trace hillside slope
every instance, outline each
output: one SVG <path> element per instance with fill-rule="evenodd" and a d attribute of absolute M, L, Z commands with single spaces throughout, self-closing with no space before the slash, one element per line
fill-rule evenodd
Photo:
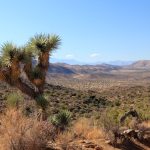
<path fill-rule="evenodd" d="M 106 109 L 114 109 L 114 108 L 119 110 L 120 108 L 125 111 L 129 110 L 130 106 L 134 106 L 141 113 L 146 117 L 150 118 L 150 113 L 147 112 L 150 110 L 150 103 L 149 99 L 150 95 L 150 86 L 145 86 L 123 87 L 115 87 L 106 89 L 102 91 L 97 92 L 95 91 L 81 91 L 69 88 L 64 87 L 57 85 L 47 84 L 46 83 L 44 92 L 44 96 L 48 101 L 49 103 L 47 107 L 48 114 L 51 115 L 57 113 L 62 109 L 67 109 L 72 112 L 74 119 L 78 116 L 92 116 L 93 113 L 96 113 Z M 7 96 L 11 93 L 16 93 L 18 90 L 2 82 L 0 82 L 0 110 L 3 110 L 5 107 Z M 23 98 L 24 96 L 25 104 L 27 106 L 31 105 L 31 107 L 35 108 L 35 101 L 30 98 L 26 95 L 22 94 Z"/>
<path fill-rule="evenodd" d="M 58 86 L 47 84 L 45 86 L 44 92 L 44 96 L 48 101 L 47 109 L 47 113 L 50 115 L 58 113 L 61 109 L 67 109 L 72 112 L 74 118 L 79 115 L 81 116 L 86 115 L 88 116 L 89 114 L 91 115 L 93 111 L 99 111 L 105 108 L 111 104 L 111 102 L 97 93 L 91 92 L 86 92 L 75 90 L 70 88 L 66 88 L 61 86 Z M 0 110 L 3 110 L 5 107 L 7 96 L 11 93 L 17 93 L 19 90 L 8 85 L 2 82 L 0 82 Z M 24 103 L 27 107 L 31 107 L 31 109 L 34 109 L 36 107 L 36 103 L 32 103 L 35 102 L 35 101 L 26 95 L 21 93 L 22 97 L 24 97 L 25 103 Z"/>
<path fill-rule="evenodd" d="M 138 68 L 136 69 L 141 68 L 148 68 L 146 69 L 150 68 L 150 60 L 141 60 L 137 61 L 127 67 L 131 68 L 135 68 L 133 69 Z"/>
<path fill-rule="evenodd" d="M 97 65 L 72 65 L 61 63 L 56 63 L 54 64 L 50 64 L 49 69 L 49 73 L 54 73 L 58 74 L 56 73 L 63 74 L 98 74 L 102 73 L 107 72 L 107 73 L 113 70 L 116 70 L 122 67 L 105 64 Z"/>

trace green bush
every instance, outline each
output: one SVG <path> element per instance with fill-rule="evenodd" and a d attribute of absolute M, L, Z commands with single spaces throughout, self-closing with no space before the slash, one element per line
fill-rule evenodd
<path fill-rule="evenodd" d="M 38 106 L 39 106 L 43 109 L 47 109 L 46 108 L 48 104 L 48 101 L 43 97 L 45 96 L 39 95 L 40 96 L 36 97 L 36 101 Z"/>
<path fill-rule="evenodd" d="M 6 98 L 6 102 L 8 106 L 13 107 L 17 107 L 23 102 L 23 98 L 21 94 L 18 92 L 14 93 L 10 93 Z"/>

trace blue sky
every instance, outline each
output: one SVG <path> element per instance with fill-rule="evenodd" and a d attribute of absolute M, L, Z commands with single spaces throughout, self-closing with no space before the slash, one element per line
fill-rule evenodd
<path fill-rule="evenodd" d="M 0 3 L 0 44 L 6 41 L 11 41 L 19 45 L 24 44 L 32 36 L 36 33 L 55 33 L 61 36 L 62 40 L 62 43 L 59 49 L 53 54 L 52 58 L 63 59 L 72 59 L 84 62 L 113 61 L 111 60 L 129 60 L 150 59 L 150 0 L 1 0 Z"/>

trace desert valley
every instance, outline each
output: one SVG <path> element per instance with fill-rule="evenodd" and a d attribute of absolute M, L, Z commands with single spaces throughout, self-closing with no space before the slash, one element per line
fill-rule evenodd
<path fill-rule="evenodd" d="M 51 64 L 49 65 L 44 92 L 44 96 L 48 101 L 46 112 L 47 116 L 51 117 L 61 113 L 61 110 L 69 111 L 64 115 L 70 114 L 72 122 L 75 126 L 68 127 L 60 134 L 56 135 L 56 141 L 49 144 L 47 142 L 47 149 L 69 149 L 67 150 L 76 149 L 102 149 L 106 150 L 117 149 L 141 149 L 149 150 L 149 138 L 150 100 L 150 61 L 146 60 L 141 60 L 127 66 L 115 66 L 106 64 L 92 65 L 72 65 L 59 63 Z M 26 95 L 20 93 L 20 91 L 2 82 L 0 84 L 1 98 L 1 111 L 4 111 L 6 106 L 9 105 L 14 107 L 18 103 L 23 111 L 33 117 L 33 115 L 39 114 L 39 108 L 32 99 Z M 121 140 L 119 136 L 115 136 L 116 129 L 118 134 L 122 134 L 124 136 L 123 132 L 130 130 L 133 132 L 138 131 L 139 135 L 141 131 L 144 139 L 137 139 L 132 135 L 126 135 L 124 142 L 119 143 L 114 140 Z M 138 113 L 139 121 L 135 120 L 137 116 L 129 117 L 121 126 L 120 121 L 121 117 L 131 110 L 133 109 Z M 7 113 L 8 117 L 13 114 Z M 67 122 L 64 122 L 64 125 L 67 126 Z M 77 134 L 78 137 L 73 137 Z M 63 125 L 63 122 L 59 126 Z"/>
<path fill-rule="evenodd" d="M 73 0 L 21 0 L 0 0 L 0 16 L 1 20 L 0 29 L 0 130 L 0 150 L 150 150 L 150 0 Z"/>

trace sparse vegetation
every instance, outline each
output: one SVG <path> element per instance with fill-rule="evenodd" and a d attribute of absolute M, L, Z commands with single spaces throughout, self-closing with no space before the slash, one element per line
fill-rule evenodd
<path fill-rule="evenodd" d="M 11 43 L 7 43 L 3 44 L 0 60 L 0 80 L 5 81 L 0 83 L 0 149 L 5 150 L 41 150 L 52 149 L 65 150 L 76 149 L 74 150 L 92 148 L 97 150 L 101 150 L 105 149 L 110 150 L 115 146 L 119 149 L 132 147 L 135 144 L 145 148 L 149 147 L 150 137 L 149 133 L 150 107 L 150 86 L 142 82 L 135 81 L 131 78 L 138 72 L 134 72 L 130 77 L 126 73 L 123 77 L 124 70 L 121 70 L 118 76 L 111 76 L 107 74 L 102 74 L 101 80 L 89 79 L 93 74 L 85 79 L 81 76 L 77 75 L 71 77 L 67 76 L 60 77 L 53 75 L 51 79 L 47 79 L 48 84 L 46 82 L 47 72 L 49 68 L 49 58 L 54 49 L 57 49 L 61 39 L 55 35 L 38 34 L 29 41 L 25 47 L 18 47 Z M 111 74 L 116 75 L 116 71 Z M 34 62 L 36 58 L 38 62 Z M 80 72 L 84 72 L 81 68 Z M 130 80 L 134 82 L 131 84 Z M 139 76 L 141 72 L 137 75 Z"/>
<path fill-rule="evenodd" d="M 149 91 L 138 87 L 137 88 L 141 96 L 135 94 L 135 100 L 136 95 L 138 98 L 137 103 L 133 103 L 127 94 L 126 101 L 122 101 L 116 98 L 109 100 L 109 96 L 110 98 L 112 94 L 107 91 L 103 93 L 99 93 L 92 91 L 86 92 L 74 90 L 59 86 L 50 85 L 46 84 L 44 92 L 44 97 L 46 97 L 49 102 L 46 108 L 46 112 L 48 116 L 55 116 L 52 124 L 50 121 L 39 119 L 39 107 L 35 107 L 35 105 L 29 103 L 32 102 L 30 98 L 23 94 L 21 98 L 29 100 L 18 101 L 22 103 L 27 102 L 30 104 L 23 104 L 24 108 L 22 109 L 27 109 L 28 115 L 22 110 L 14 110 L 16 109 L 6 111 L 6 108 L 0 116 L 5 120 L 1 120 L 1 126 L 7 121 L 15 121 L 15 116 L 13 120 L 7 119 L 8 112 L 12 113 L 11 116 L 19 114 L 23 120 L 18 121 L 18 127 L 16 123 L 14 123 L 17 128 L 13 127 L 13 123 L 6 123 L 7 125 L 5 127 L 10 128 L 15 128 L 15 132 L 12 137 L 16 141 L 22 141 L 23 147 L 26 147 L 26 142 L 28 143 L 27 146 L 34 144 L 38 141 L 37 150 L 46 146 L 50 147 L 54 147 L 66 149 L 70 149 L 74 147 L 75 149 L 79 149 L 81 147 L 85 148 L 92 145 L 94 147 L 107 147 L 107 149 L 111 149 L 114 146 L 125 145 L 123 143 L 128 135 L 122 135 L 123 131 L 127 129 L 134 129 L 142 131 L 139 135 L 141 135 L 140 140 L 145 142 L 147 136 L 148 122 L 148 117 L 142 117 L 145 116 L 149 116 L 149 112 L 147 108 L 149 108 L 148 97 L 147 95 Z M 133 106 L 137 111 L 141 119 L 139 123 L 135 126 L 131 125 L 132 121 L 132 118 L 127 118 L 123 125 L 119 124 L 119 120 L 122 115 L 129 110 Z M 1 92 L 2 92 L 1 97 L 3 103 L 7 102 L 7 97 L 9 97 L 9 91 L 16 91 L 16 89 L 4 84 L 0 84 Z M 7 143 L 9 139 L 5 138 L 8 137 L 7 133 L 4 129 L 1 133 L 4 135 L 1 141 L 5 141 L 7 142 L 0 143 L 2 148 L 10 146 L 11 145 L 3 145 Z M 21 133 L 19 125 L 25 129 L 30 125 L 31 129 L 27 129 L 27 133 L 24 131 L 23 139 L 17 135 L 15 133 Z M 61 113 L 61 108 L 70 110 L 72 115 L 71 117 L 69 112 Z M 19 100 L 19 96 L 11 96 L 16 98 L 15 105 L 17 100 Z M 119 89 L 116 94 L 125 95 L 125 93 L 119 93 Z M 143 102 L 140 101 L 145 94 L 145 99 L 143 99 Z M 107 141 L 113 146 L 104 143 Z M 101 96 L 101 95 L 105 96 L 107 93 L 107 98 Z M 129 92 L 127 89 L 123 91 Z M 66 126 L 64 126 L 70 124 L 66 129 Z M 91 144 L 87 144 L 89 140 Z M 40 130 L 42 125 L 42 131 Z M 36 133 L 32 132 L 36 130 Z M 65 120 L 60 118 L 65 118 Z M 10 126 L 7 124 L 12 124 Z M 18 145 L 16 142 L 16 147 Z M 26 141 L 31 140 L 30 142 Z"/>

